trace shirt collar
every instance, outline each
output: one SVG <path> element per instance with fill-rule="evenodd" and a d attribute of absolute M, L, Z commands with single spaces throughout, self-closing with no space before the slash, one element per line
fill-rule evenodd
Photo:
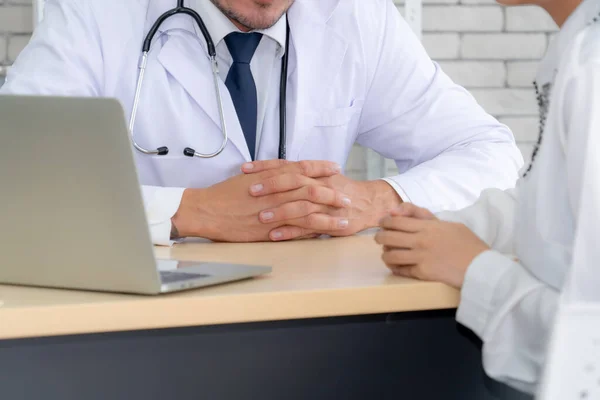
<path fill-rule="evenodd" d="M 552 82 L 563 54 L 571 44 L 578 33 L 588 25 L 592 23 L 600 15 L 600 0 L 584 0 L 567 19 L 560 30 L 551 42 L 538 70 L 536 81 L 541 85 Z"/>
<path fill-rule="evenodd" d="M 241 31 L 209 0 L 190 0 L 193 9 L 197 11 L 201 16 L 212 39 L 216 47 L 221 43 L 228 34 Z M 254 31 L 270 38 L 277 43 L 277 57 L 281 58 L 285 51 L 285 47 L 287 31 L 287 16 L 285 15 L 274 25 L 267 29 Z M 202 35 L 198 27 L 196 27 L 196 33 L 201 36 Z"/>

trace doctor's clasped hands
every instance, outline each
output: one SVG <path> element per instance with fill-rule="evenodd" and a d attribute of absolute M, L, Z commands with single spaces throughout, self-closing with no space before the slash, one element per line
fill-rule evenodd
<path fill-rule="evenodd" d="M 283 160 L 268 160 L 244 164 L 242 171 L 248 174 L 259 174 L 270 171 L 276 174 L 259 182 L 250 190 L 253 196 L 260 197 L 278 194 L 283 197 L 287 193 L 297 191 L 304 192 L 309 199 L 287 203 L 273 209 L 263 210 L 259 216 L 262 223 L 283 223 L 270 233 L 271 240 L 290 240 L 317 234 L 326 234 L 332 236 L 348 236 L 369 228 L 376 227 L 381 218 L 402 203 L 402 199 L 388 183 L 382 180 L 370 181 L 355 181 L 341 174 L 319 174 L 314 172 L 332 163 L 324 161 L 304 161 L 293 163 Z M 320 200 L 320 193 L 331 193 L 336 193 L 341 196 L 343 207 L 329 205 Z"/>
<path fill-rule="evenodd" d="M 172 237 L 204 237 L 212 240 L 234 242 L 277 241 L 297 239 L 325 234 L 333 236 L 347 236 L 377 225 L 380 218 L 401 203 L 401 199 L 389 184 L 383 181 L 357 182 L 343 176 L 339 165 L 326 161 L 311 161 L 291 162 L 280 160 L 246 163 L 242 169 L 244 173 L 208 188 L 185 190 L 179 209 L 172 220 Z"/>

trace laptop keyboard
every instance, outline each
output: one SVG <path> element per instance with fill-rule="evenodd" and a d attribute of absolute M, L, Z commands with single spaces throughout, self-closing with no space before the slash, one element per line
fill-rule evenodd
<path fill-rule="evenodd" d="M 163 284 L 167 284 L 177 282 L 195 279 L 208 277 L 211 275 L 201 274 L 196 274 L 179 272 L 167 271 L 160 271 L 161 280 Z"/>

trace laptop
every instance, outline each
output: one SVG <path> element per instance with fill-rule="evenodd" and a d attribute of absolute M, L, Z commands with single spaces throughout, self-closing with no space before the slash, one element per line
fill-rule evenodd
<path fill-rule="evenodd" d="M 145 294 L 155 294 L 185 290 L 255 277 L 270 272 L 271 267 L 217 263 L 197 263 L 155 259 L 143 204 L 141 191 L 123 109 L 117 100 L 102 98 L 34 97 L 24 96 L 0 96 L 0 255 L 0 283 L 7 284 Z"/>

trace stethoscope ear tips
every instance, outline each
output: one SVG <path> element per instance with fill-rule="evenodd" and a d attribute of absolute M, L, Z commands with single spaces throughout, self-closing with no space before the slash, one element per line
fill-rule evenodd
<path fill-rule="evenodd" d="M 188 147 L 184 149 L 183 154 L 188 157 L 194 157 L 196 153 L 196 151 L 195 150 Z"/>
<path fill-rule="evenodd" d="M 162 156 L 167 155 L 169 153 L 169 149 L 166 147 L 161 147 L 157 149 L 157 155 Z"/>

